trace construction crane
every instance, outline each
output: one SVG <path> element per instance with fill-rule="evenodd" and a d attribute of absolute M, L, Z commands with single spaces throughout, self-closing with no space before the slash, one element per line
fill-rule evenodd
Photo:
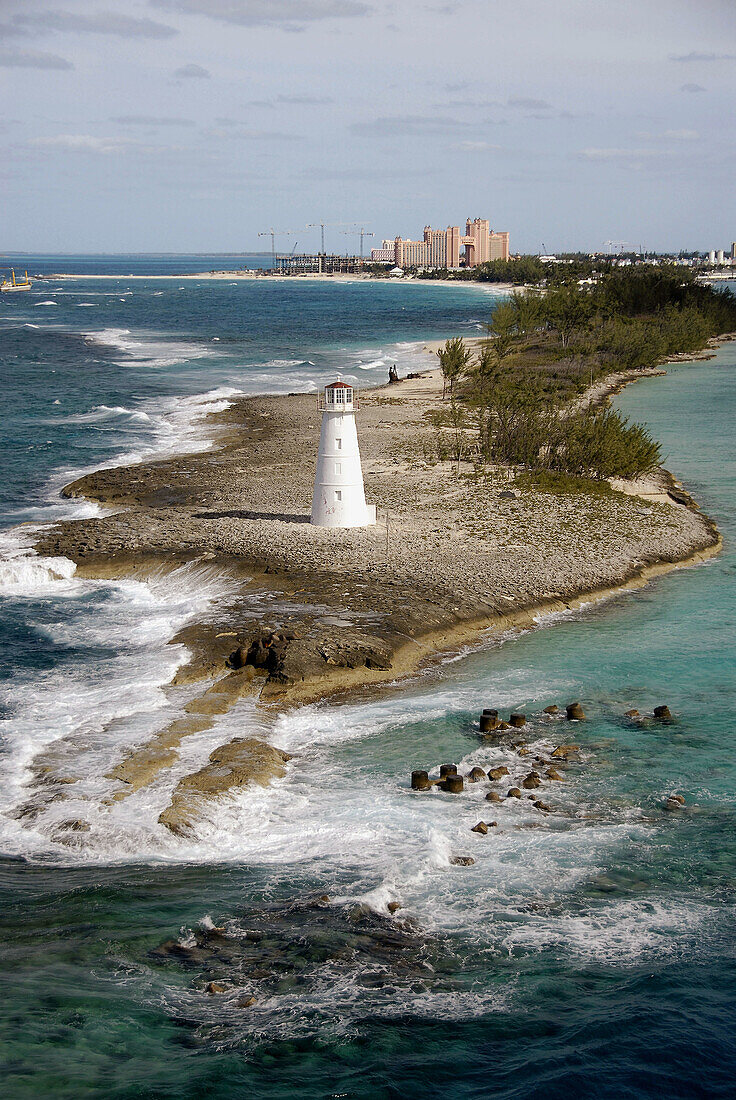
<path fill-rule="evenodd" d="M 629 244 L 629 242 L 608 240 L 604 244 L 609 254 L 611 254 L 616 247 L 621 254 L 624 250 L 625 246 Z"/>
<path fill-rule="evenodd" d="M 306 228 L 321 228 L 321 253 L 325 255 L 325 227 L 330 227 L 334 228 L 343 227 L 356 227 L 361 223 L 326 223 L 321 222 L 317 223 L 311 223 L 306 226 Z"/>
<path fill-rule="evenodd" d="M 278 232 L 271 227 L 269 230 L 258 233 L 258 237 L 269 236 L 271 237 L 272 270 L 275 266 L 275 258 L 276 254 L 275 247 L 275 238 L 277 233 L 284 236 L 290 236 L 295 235 L 295 231 L 278 230 Z"/>
<path fill-rule="evenodd" d="M 376 235 L 372 232 L 368 232 L 361 226 L 359 230 L 360 240 L 360 258 L 363 259 L 364 249 L 364 237 L 373 237 Z M 342 235 L 354 236 L 355 230 L 343 230 Z"/>

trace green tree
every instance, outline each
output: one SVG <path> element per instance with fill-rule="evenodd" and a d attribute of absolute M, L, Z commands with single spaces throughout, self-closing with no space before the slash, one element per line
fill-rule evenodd
<path fill-rule="evenodd" d="M 564 284 L 549 290 L 543 302 L 544 316 L 549 326 L 559 334 L 564 349 L 568 347 L 572 333 L 588 324 L 593 311 L 593 303 L 588 293 L 580 289 L 577 285 Z"/>
<path fill-rule="evenodd" d="M 443 401 L 446 394 L 448 383 L 451 397 L 453 396 L 455 383 L 466 371 L 472 356 L 471 351 L 467 349 L 462 338 L 458 337 L 446 341 L 444 348 L 440 348 L 437 352 L 443 376 Z"/>
<path fill-rule="evenodd" d="M 513 301 L 501 302 L 495 309 L 491 321 L 486 327 L 492 341 L 491 345 L 500 361 L 504 359 L 512 349 L 519 335 L 517 307 Z"/>

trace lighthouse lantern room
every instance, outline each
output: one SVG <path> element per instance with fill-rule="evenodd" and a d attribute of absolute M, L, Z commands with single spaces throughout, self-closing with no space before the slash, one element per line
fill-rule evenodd
<path fill-rule="evenodd" d="M 353 387 L 339 380 L 325 387 L 318 399 L 318 408 L 323 412 L 314 488 L 311 522 L 317 526 L 347 528 L 376 524 L 376 507 L 366 505 L 362 471 L 354 412 L 358 406 L 357 393 Z"/>

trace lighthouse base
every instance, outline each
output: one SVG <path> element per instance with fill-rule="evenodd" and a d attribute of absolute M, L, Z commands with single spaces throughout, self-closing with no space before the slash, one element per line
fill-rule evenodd
<path fill-rule="evenodd" d="M 317 526 L 333 528 L 355 528 L 376 525 L 376 505 L 365 505 L 361 512 L 351 508 L 348 515 L 323 507 L 318 508 L 312 512 L 311 523 Z"/>

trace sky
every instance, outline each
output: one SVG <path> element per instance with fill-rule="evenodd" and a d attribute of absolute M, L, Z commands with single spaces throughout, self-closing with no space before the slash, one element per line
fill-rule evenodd
<path fill-rule="evenodd" d="M 269 250 L 272 226 L 279 251 L 315 251 L 320 231 L 305 226 L 324 221 L 327 251 L 358 252 L 358 229 L 374 233 L 366 248 L 396 236 L 419 238 L 426 223 L 439 228 L 486 216 L 495 230 L 509 230 L 513 252 L 643 248 L 661 250 L 728 248 L 736 236 L 736 0 L 85 0 L 0 0 L 0 86 L 4 108 L 0 122 L 0 250 L 39 252 L 188 252 Z"/>

